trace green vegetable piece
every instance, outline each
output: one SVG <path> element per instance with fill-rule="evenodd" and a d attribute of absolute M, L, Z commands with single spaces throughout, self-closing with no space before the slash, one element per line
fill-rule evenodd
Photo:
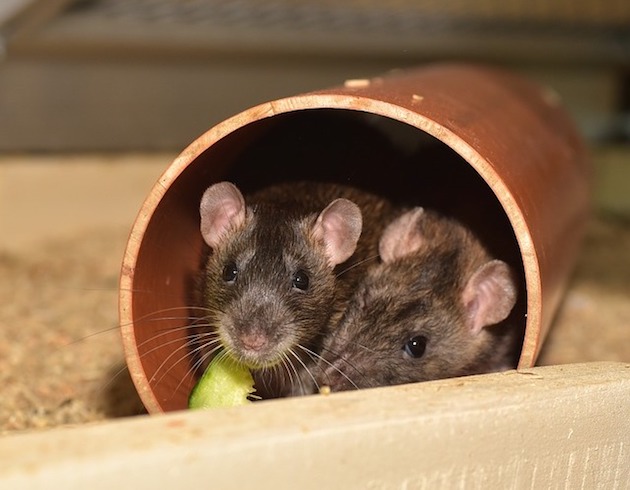
<path fill-rule="evenodd" d="M 191 392 L 188 403 L 189 409 L 204 409 L 236 406 L 251 403 L 248 398 L 255 390 L 253 386 L 254 382 L 249 369 L 245 366 L 224 355 L 218 355 L 212 361 Z"/>

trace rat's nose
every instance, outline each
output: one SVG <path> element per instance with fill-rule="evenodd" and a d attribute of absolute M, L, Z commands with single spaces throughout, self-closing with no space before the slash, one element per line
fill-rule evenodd
<path fill-rule="evenodd" d="M 244 348 L 248 350 L 257 352 L 262 350 L 266 347 L 268 343 L 268 339 L 266 335 L 259 330 L 252 331 L 242 334 L 239 338 Z"/>

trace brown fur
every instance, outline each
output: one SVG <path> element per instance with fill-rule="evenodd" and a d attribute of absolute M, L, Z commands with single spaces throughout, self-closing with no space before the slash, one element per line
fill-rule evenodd
<path fill-rule="evenodd" d="M 492 259 L 473 233 L 458 223 L 433 212 L 417 208 L 399 217 L 384 233 L 380 248 L 383 262 L 370 268 L 353 296 L 339 325 L 324 343 L 322 360 L 313 372 L 318 385 L 329 385 L 333 391 L 413 382 L 488 372 L 514 367 L 513 355 L 517 332 L 505 319 L 516 301 L 517 283 L 507 264 Z M 405 344 L 419 334 L 427 339 L 425 353 L 416 359 L 405 352 Z"/>
<path fill-rule="evenodd" d="M 354 287 L 363 275 L 369 261 L 377 257 L 378 239 L 393 210 L 388 202 L 374 195 L 341 185 L 300 182 L 284 184 L 264 189 L 246 198 L 246 210 L 234 225 L 218 236 L 209 234 L 213 247 L 205 267 L 202 287 L 206 314 L 204 320 L 219 337 L 222 347 L 254 370 L 257 391 L 265 397 L 280 396 L 293 389 L 290 385 L 302 377 L 303 366 L 312 362 L 311 356 L 301 346 L 317 354 L 320 350 L 322 337 L 328 333 L 329 324 L 338 320 Z M 326 244 L 321 237 L 327 230 L 318 226 L 318 218 L 331 202 L 339 198 L 347 199 L 358 205 L 364 218 L 361 235 L 350 258 L 336 265 L 330 263 L 337 255 L 329 249 L 337 247 L 336 242 Z M 308 272 L 309 286 L 307 291 L 297 291 L 291 287 L 292 276 L 301 269 Z M 239 265 L 238 279 L 228 285 L 222 276 L 225 265 L 232 261 Z M 335 237 L 340 241 L 346 240 L 343 234 Z M 202 221 L 202 229 L 212 228 Z"/>

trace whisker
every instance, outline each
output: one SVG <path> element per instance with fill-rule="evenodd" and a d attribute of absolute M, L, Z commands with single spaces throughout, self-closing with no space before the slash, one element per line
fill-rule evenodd
<path fill-rule="evenodd" d="M 146 322 L 156 322 L 170 320 L 200 320 L 196 317 L 186 316 L 177 317 L 177 316 L 150 318 L 152 316 L 167 312 L 179 310 L 190 310 L 190 307 L 173 307 L 153 312 L 133 321 L 121 324 L 119 323 L 113 326 L 93 332 L 74 340 L 70 341 L 63 345 L 63 347 L 74 345 L 86 340 L 105 333 L 109 333 L 115 331 L 132 324 L 138 324 Z M 209 313 L 211 310 L 203 308 L 196 308 Z"/>
<path fill-rule="evenodd" d="M 336 277 L 338 278 L 342 275 L 346 273 L 354 268 L 362 265 L 368 262 L 378 258 L 379 256 L 380 255 L 376 254 L 375 255 L 368 257 L 353 264 L 349 266 L 345 269 L 339 272 Z"/>
<path fill-rule="evenodd" d="M 305 371 L 309 376 L 316 387 L 317 391 L 319 391 L 320 387 L 312 373 L 305 362 L 301 359 L 299 355 L 295 353 L 293 349 L 289 349 L 289 351 L 297 360 L 301 364 Z M 301 377 L 297 377 L 300 381 L 300 388 L 302 391 L 302 393 L 305 393 L 303 381 Z M 313 359 L 307 349 L 305 351 L 310 358 Z M 297 347 L 303 347 L 298 344 Z"/>
<path fill-rule="evenodd" d="M 295 372 L 295 368 L 286 354 L 286 353 L 283 352 L 281 356 L 281 361 L 289 378 L 289 382 L 292 387 L 294 384 L 293 375 L 290 368 L 292 368 Z M 297 371 L 296 374 L 297 376 Z"/>
<path fill-rule="evenodd" d="M 270 392 L 270 387 L 272 384 L 274 376 L 279 378 L 280 374 L 278 374 L 279 366 L 273 366 L 271 367 L 266 367 L 262 368 L 259 372 L 260 374 L 256 377 L 261 383 L 261 387 L 264 392 Z"/>
<path fill-rule="evenodd" d="M 197 333 L 186 336 L 182 338 L 173 339 L 169 341 L 161 343 L 157 346 L 144 352 L 139 352 L 139 356 L 143 357 L 152 353 L 169 345 L 177 343 L 183 340 L 187 340 L 184 344 L 173 351 L 158 367 L 150 379 L 148 379 L 149 384 L 159 384 L 170 371 L 172 369 L 183 360 L 189 357 L 189 355 L 185 355 L 176 362 L 172 364 L 168 370 L 155 382 L 155 377 L 164 366 L 168 362 L 170 358 L 178 353 L 183 349 L 187 349 L 194 344 L 203 342 L 203 337 L 211 337 L 215 335 L 215 332 L 208 332 L 206 333 Z M 109 386 L 124 372 L 129 368 L 125 365 L 111 376 L 107 383 L 104 384 L 101 389 L 104 390 Z M 217 337 L 211 341 L 203 343 L 200 347 L 196 348 L 193 352 L 220 341 Z M 162 335 L 160 334 L 137 345 L 140 347 Z M 189 326 L 179 327 L 186 330 Z"/>
<path fill-rule="evenodd" d="M 153 383 L 157 385 L 161 382 L 168 373 L 177 365 L 184 360 L 190 357 L 189 355 L 185 355 L 175 362 L 171 364 L 169 368 L 160 378 L 156 380 L 156 376 L 171 359 L 172 357 L 181 352 L 182 349 L 188 349 L 190 346 L 190 342 L 186 342 L 174 350 L 164 359 L 151 376 L 148 380 L 149 384 Z M 162 348 L 164 344 L 163 344 L 153 349 L 154 350 Z M 194 338 L 197 338 L 198 334 L 194 334 Z M 174 342 L 181 340 L 182 339 L 176 339 Z M 144 356 L 147 353 L 143 353 Z"/>
<path fill-rule="evenodd" d="M 127 364 L 123 364 L 123 366 L 114 373 L 108 375 L 108 378 L 106 382 L 102 384 L 98 390 L 102 392 L 104 391 L 113 384 L 116 379 L 126 371 L 128 371 L 128 367 Z"/>
<path fill-rule="evenodd" d="M 327 360 L 322 356 L 300 345 L 297 346 L 301 348 L 306 351 L 306 352 L 315 356 L 342 376 L 349 382 L 350 382 L 355 389 L 359 389 L 359 387 L 347 374 Z M 359 370 L 348 361 L 340 356 L 336 356 L 340 359 L 347 364 L 359 374 L 364 377 L 365 377 Z M 331 353 L 333 352 L 327 349 Z"/>
<path fill-rule="evenodd" d="M 288 352 L 283 354 L 288 360 L 292 368 L 295 375 L 295 379 L 297 380 L 297 384 L 300 390 L 304 390 L 304 386 L 302 378 L 296 366 L 290 358 L 289 354 L 299 360 L 299 358 L 292 349 L 288 349 Z M 293 390 L 296 384 L 295 381 L 291 381 L 290 385 Z"/>
<path fill-rule="evenodd" d="M 160 331 L 154 335 L 148 338 L 141 342 L 136 344 L 137 349 L 139 350 L 147 344 L 154 342 L 160 338 L 177 332 L 186 331 L 193 328 L 212 328 L 212 325 L 208 324 L 187 324 L 182 326 L 170 328 Z M 193 335 L 218 335 L 213 331 L 208 332 L 197 332 Z M 180 337 L 173 340 L 175 343 L 179 340 L 187 338 L 188 337 Z"/>
<path fill-rule="evenodd" d="M 213 313 L 214 310 L 206 307 L 202 307 L 186 305 L 184 306 L 176 306 L 153 311 L 144 315 L 139 318 L 133 320 L 134 323 L 139 323 L 145 321 L 149 319 L 154 320 L 159 320 L 163 318 L 167 318 L 169 317 L 161 316 L 165 313 L 169 313 L 179 311 L 186 311 L 190 312 L 191 310 L 196 311 L 196 310 L 207 313 Z M 130 325 L 133 322 L 129 322 Z"/>
<path fill-rule="evenodd" d="M 117 331 L 121 328 L 117 323 L 116 325 L 107 328 L 92 332 L 79 338 L 69 341 L 60 346 L 56 347 L 55 350 L 59 350 L 65 348 L 75 345 L 92 338 L 103 334 L 112 332 Z"/>
<path fill-rule="evenodd" d="M 175 394 L 179 392 L 182 385 L 187 375 L 190 375 L 201 366 L 201 364 L 215 352 L 221 349 L 222 345 L 218 344 L 211 351 L 205 354 L 191 366 L 181 378 L 176 387 L 171 394 L 171 398 L 175 396 Z M 185 360 L 190 358 L 190 355 L 185 355 L 180 357 L 180 359 L 170 365 L 170 367 L 161 375 L 159 379 L 155 380 L 155 377 L 159 371 L 163 366 L 164 363 L 157 369 L 149 381 L 150 383 L 155 381 L 154 385 L 158 385 L 168 374 L 178 364 Z M 192 351 L 193 354 L 217 342 L 216 340 L 211 342 L 206 343 L 199 339 L 195 339 L 194 341 L 188 342 L 186 346 L 182 346 L 180 349 L 184 347 L 189 347 L 194 343 L 198 343 L 201 344 Z"/>
<path fill-rule="evenodd" d="M 355 345 L 369 352 L 378 356 L 379 354 L 374 350 L 358 342 L 355 342 Z"/>
<path fill-rule="evenodd" d="M 163 292 L 157 292 L 154 290 L 135 288 L 123 288 L 118 286 L 104 287 L 87 287 L 69 286 L 59 285 L 55 288 L 61 291 L 90 292 L 118 292 L 122 291 L 129 292 L 136 294 L 153 294 L 159 296 L 174 298 L 179 297 L 173 293 Z"/>
<path fill-rule="evenodd" d="M 209 359 L 218 351 L 223 347 L 219 344 L 214 347 L 209 351 L 200 356 L 198 360 L 192 364 L 180 381 L 176 387 L 173 393 L 177 393 L 181 387 L 181 386 L 184 381 L 185 377 L 190 376 L 192 377 L 197 370 L 201 368 L 205 361 Z M 192 352 L 200 352 L 209 345 L 203 342 L 199 347 L 195 348 Z"/>
<path fill-rule="evenodd" d="M 356 338 L 346 333 L 341 331 L 341 329 L 337 329 L 333 334 L 335 338 L 341 339 L 347 342 L 351 342 L 355 345 L 377 356 L 381 355 L 376 351 L 369 347 L 357 341 Z"/>

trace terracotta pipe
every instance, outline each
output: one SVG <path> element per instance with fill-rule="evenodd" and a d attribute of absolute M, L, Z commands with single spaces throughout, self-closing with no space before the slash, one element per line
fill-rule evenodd
<path fill-rule="evenodd" d="M 590 208 L 591 167 L 588 152 L 575 127 L 554 93 L 510 72 L 490 67 L 465 64 L 437 64 L 366 80 L 348 80 L 344 86 L 263 103 L 222 122 L 199 137 L 175 159 L 150 192 L 132 229 L 122 267 L 120 286 L 120 318 L 127 363 L 138 392 L 150 413 L 183 409 L 195 380 L 186 342 L 191 286 L 205 254 L 199 228 L 198 203 L 205 188 L 217 181 L 230 179 L 246 190 L 286 178 L 324 178 L 363 185 L 392 197 L 410 200 L 454 214 L 478 229 L 498 254 L 512 261 L 523 277 L 523 301 L 514 314 L 525 330 L 518 367 L 533 366 L 550 326 L 573 266 Z"/>

